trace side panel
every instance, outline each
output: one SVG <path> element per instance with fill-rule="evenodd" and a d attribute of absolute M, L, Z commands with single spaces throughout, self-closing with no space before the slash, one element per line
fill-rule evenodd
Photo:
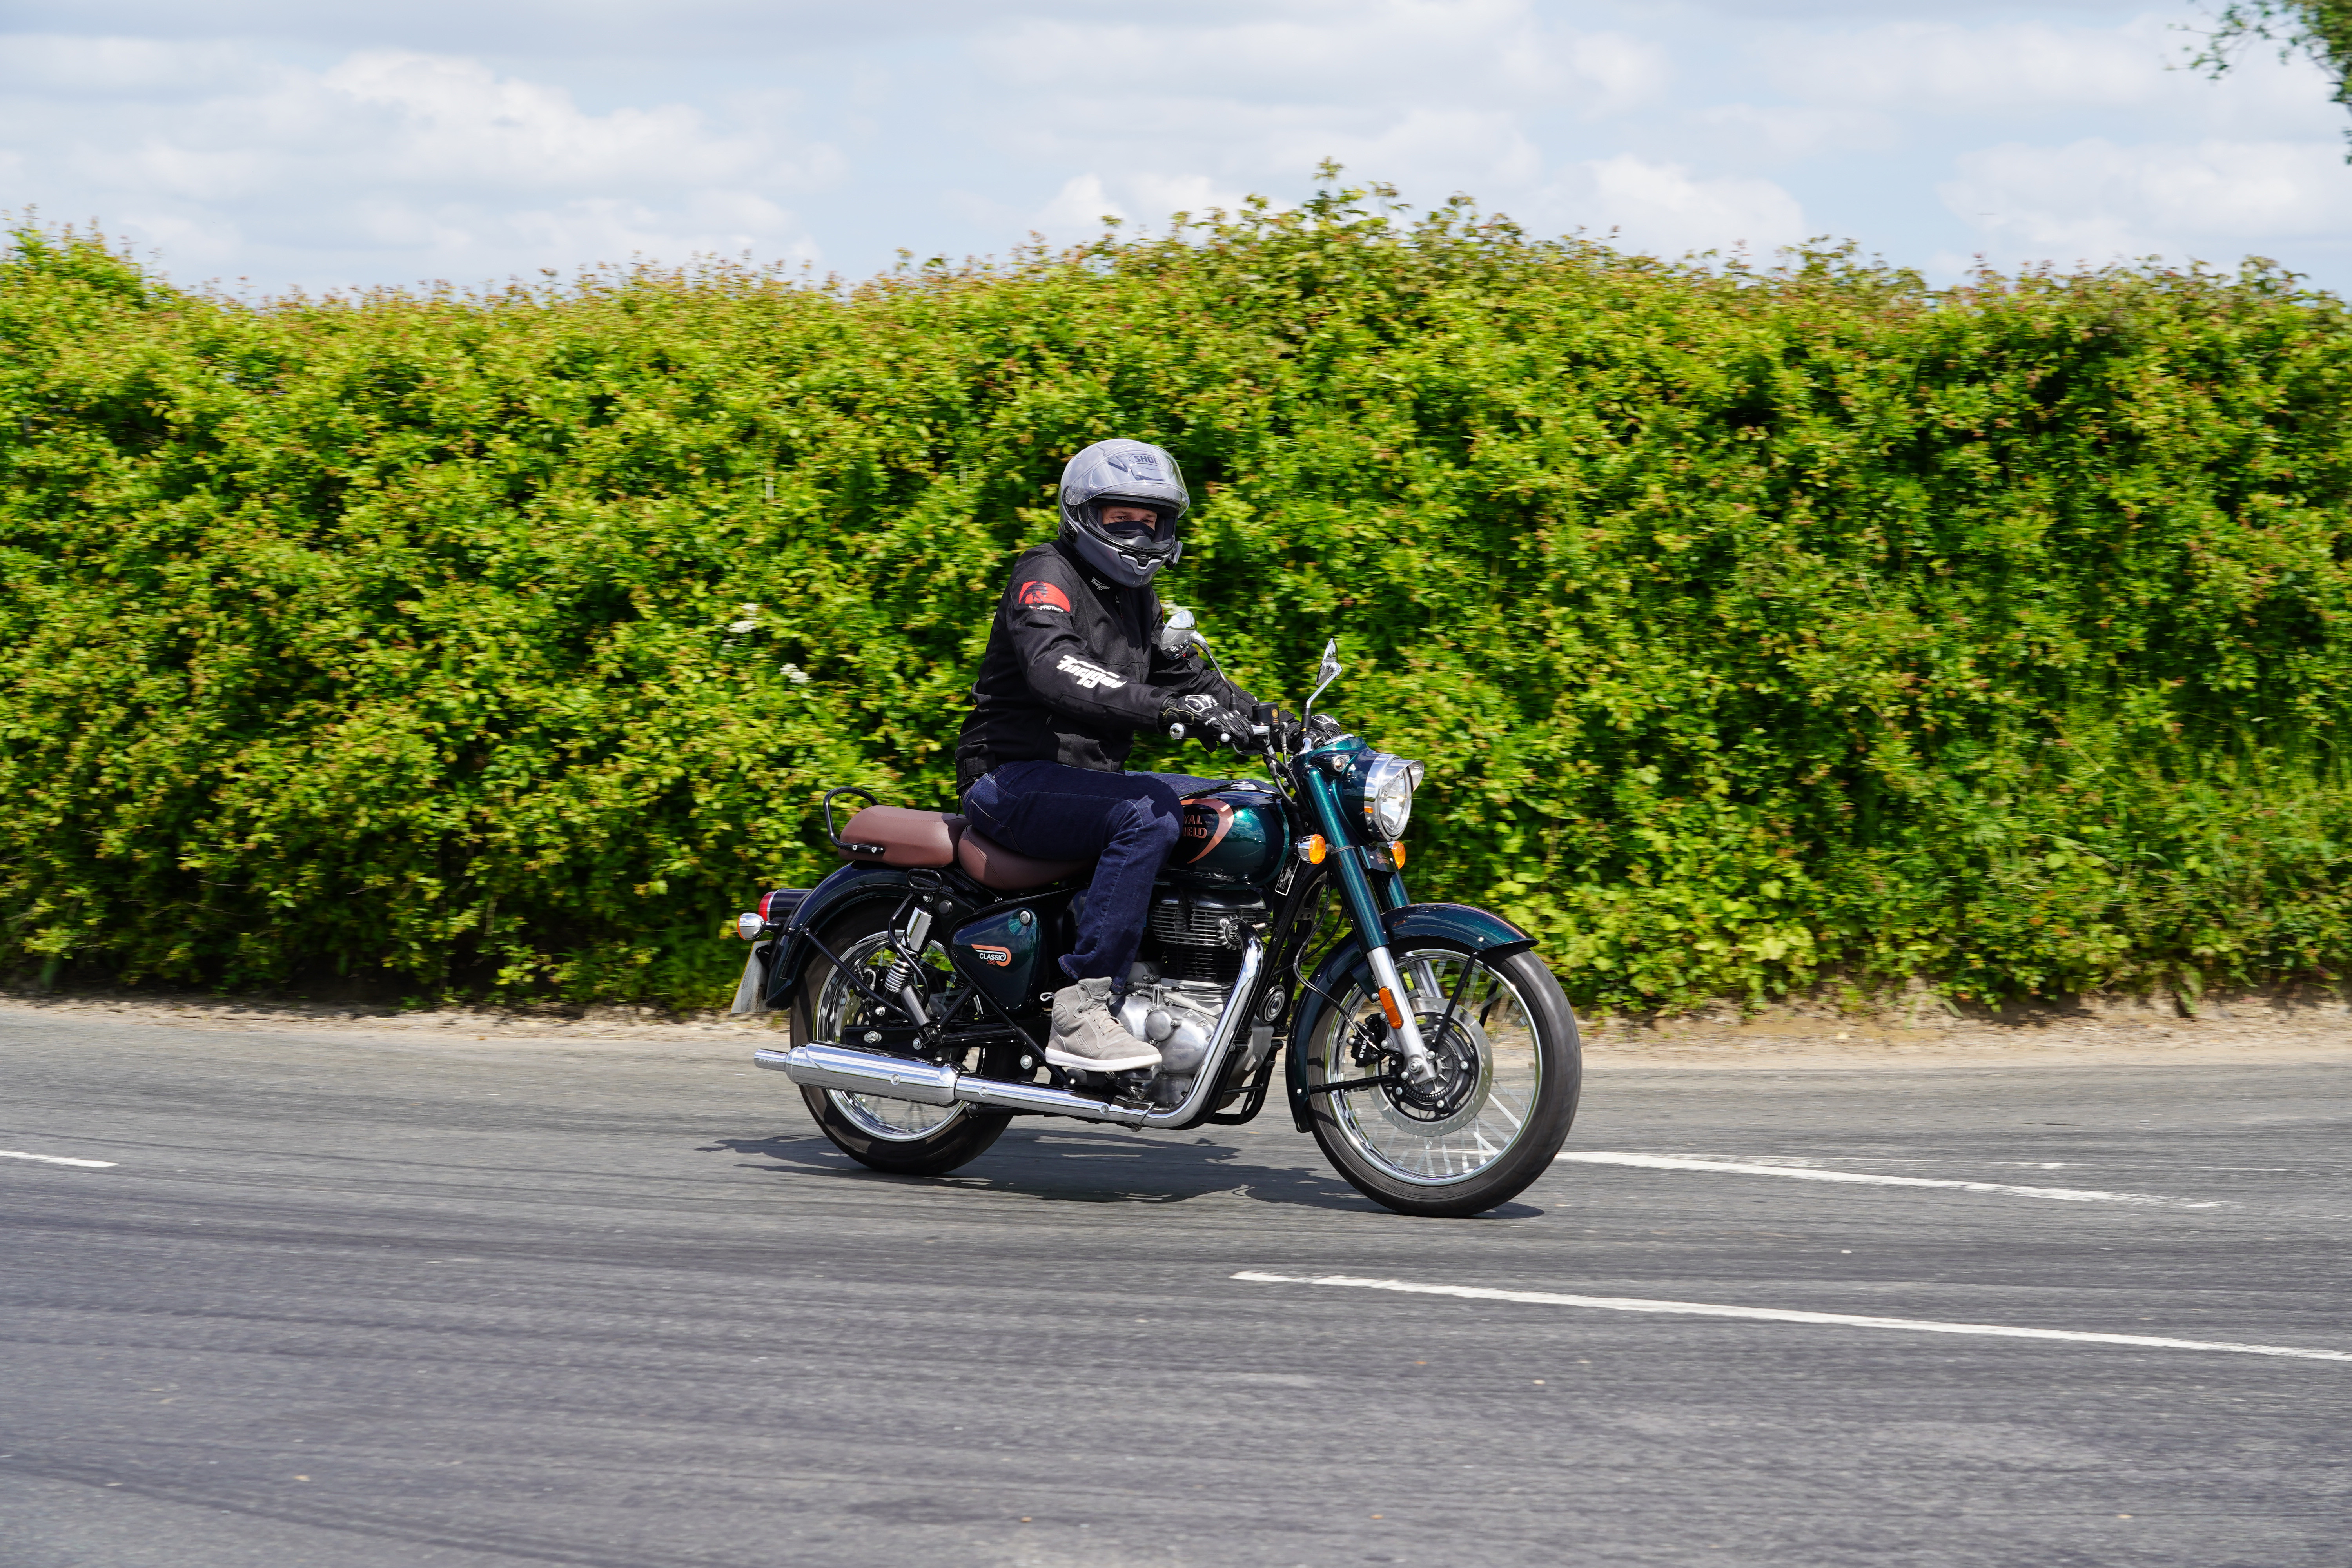
<path fill-rule="evenodd" d="M 958 968 L 1012 1013 L 1032 1005 L 1030 987 L 1059 985 L 1055 962 L 1074 940 L 1068 927 L 1073 891 L 1046 889 L 1034 896 L 982 906 L 952 933 Z M 852 864 L 834 872 L 811 891 L 795 912 L 789 935 L 775 940 L 780 952 L 769 965 L 765 1005 L 772 1009 L 789 1006 L 817 949 L 807 934 L 864 902 L 885 902 L 894 906 L 913 889 L 907 871 L 885 866 Z M 1004 950 L 1007 961 L 1000 965 L 982 947 Z M 933 941 L 950 941 L 949 928 L 934 929 Z M 1001 933 L 1005 940 L 991 939 L 990 931 Z"/>
<path fill-rule="evenodd" d="M 957 929 L 952 937 L 958 964 L 1001 1006 L 1015 1013 L 1027 1005 L 1032 986 L 1037 983 L 1038 962 L 1043 944 L 1043 929 L 1034 910 L 1025 907 L 1008 913 L 1002 909 Z"/>
<path fill-rule="evenodd" d="M 1535 939 L 1501 917 L 1474 907 L 1450 903 L 1407 905 L 1383 913 L 1384 936 L 1389 946 L 1399 949 L 1419 941 L 1442 941 L 1497 958 L 1534 947 Z M 1286 1076 L 1293 1112 L 1301 1131 L 1305 1131 L 1305 1046 L 1313 1037 L 1334 995 L 1358 973 L 1370 971 L 1360 933 L 1351 931 L 1336 943 L 1314 973 L 1295 1011 L 1286 1054 Z"/>

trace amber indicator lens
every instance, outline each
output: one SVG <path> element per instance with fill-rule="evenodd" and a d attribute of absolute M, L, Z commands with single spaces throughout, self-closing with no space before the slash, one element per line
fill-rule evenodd
<path fill-rule="evenodd" d="M 1379 999 L 1383 1012 L 1391 1026 L 1394 1028 L 1402 1028 L 1403 1021 L 1402 1014 L 1390 988 L 1383 986 L 1379 990 Z"/>

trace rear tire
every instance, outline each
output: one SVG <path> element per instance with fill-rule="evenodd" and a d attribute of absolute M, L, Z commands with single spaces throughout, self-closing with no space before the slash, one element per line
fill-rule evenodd
<path fill-rule="evenodd" d="M 1446 943 L 1430 941 L 1394 954 L 1412 992 L 1412 1011 L 1451 1087 L 1426 1101 L 1386 1085 L 1309 1096 L 1309 1130 L 1336 1170 L 1363 1194 L 1401 1214 L 1436 1217 L 1468 1216 L 1507 1203 L 1548 1171 L 1570 1131 L 1580 1090 L 1580 1041 L 1573 1011 L 1550 971 L 1530 952 L 1491 960 Z M 1344 985 L 1304 1047 L 1308 1087 L 1374 1077 L 1396 1061 L 1374 1054 L 1388 1037 L 1368 981 L 1360 976 Z M 1475 965 L 1464 1000 L 1441 1041 L 1438 1027 L 1466 966 Z"/>
<path fill-rule="evenodd" d="M 837 1149 L 868 1168 L 897 1174 L 936 1176 L 950 1172 L 982 1154 L 995 1141 L 1012 1119 L 1009 1113 L 986 1111 L 967 1104 L 940 1107 L 802 1085 L 801 1093 L 818 1127 Z M 819 1040 L 842 1044 L 852 1026 L 863 1022 L 872 1007 L 821 952 L 812 960 L 790 1012 L 791 1037 L 795 1048 Z M 877 979 L 887 962 L 884 954 L 893 907 L 878 900 L 847 911 L 819 932 L 824 946 L 852 966 L 871 967 Z M 945 972 L 944 949 L 934 940 L 926 951 L 926 970 L 936 953 L 940 973 Z M 904 1026 L 903 1016 L 891 1020 Z"/>

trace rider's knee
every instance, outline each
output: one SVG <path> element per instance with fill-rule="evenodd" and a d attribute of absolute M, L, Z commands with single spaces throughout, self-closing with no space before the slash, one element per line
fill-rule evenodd
<path fill-rule="evenodd" d="M 1174 789 L 1160 781 L 1152 779 L 1139 781 L 1146 787 L 1127 805 L 1128 830 L 1140 839 L 1159 845 L 1161 848 L 1172 847 L 1181 836 L 1182 821 L 1181 803 Z"/>

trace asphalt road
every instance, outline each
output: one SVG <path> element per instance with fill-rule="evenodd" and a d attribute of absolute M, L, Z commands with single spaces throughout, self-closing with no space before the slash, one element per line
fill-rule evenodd
<path fill-rule="evenodd" d="M 1359 1564 L 2326 1565 L 2352 1563 L 2352 1362 L 1740 1319 L 1234 1279 L 1251 1271 L 2352 1351 L 2352 1065 L 1596 1071 L 1570 1149 L 2126 1194 L 2087 1198 L 1565 1163 L 1507 1211 L 1475 1221 L 1407 1221 L 1361 1201 L 1278 1112 L 1246 1130 L 1150 1136 L 1025 1121 L 958 1177 L 916 1182 L 865 1173 L 824 1144 L 781 1077 L 751 1070 L 738 1046 L 455 1043 L 106 1025 L 0 1009 L 0 1150 L 113 1165 L 0 1159 L 0 1555 L 6 1568 L 488 1568 L 494 1565 Z"/>

